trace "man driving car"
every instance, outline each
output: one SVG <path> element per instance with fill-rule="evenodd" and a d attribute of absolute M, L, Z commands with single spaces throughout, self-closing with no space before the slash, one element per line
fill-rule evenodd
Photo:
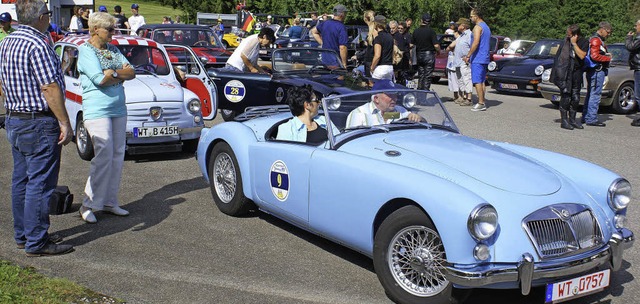
<path fill-rule="evenodd" d="M 398 96 L 392 92 L 382 92 L 371 95 L 371 101 L 351 111 L 347 119 L 346 128 L 350 128 L 362 126 L 372 126 L 391 123 L 392 121 L 405 118 L 412 122 L 419 122 L 423 119 L 419 115 L 409 112 L 403 107 L 396 104 Z M 396 89 L 395 84 L 390 80 L 383 79 L 376 81 L 372 88 L 373 91 L 384 90 L 392 90 Z"/>

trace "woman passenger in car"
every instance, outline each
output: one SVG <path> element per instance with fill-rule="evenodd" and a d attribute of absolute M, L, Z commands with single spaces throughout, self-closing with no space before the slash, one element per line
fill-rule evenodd
<path fill-rule="evenodd" d="M 318 111 L 321 101 L 317 99 L 311 85 L 302 85 L 304 86 L 290 88 L 287 92 L 287 102 L 294 117 L 287 122 L 282 124 L 278 128 L 277 139 L 304 142 L 308 143 L 319 144 L 327 140 L 326 120 L 324 116 L 319 116 Z"/>

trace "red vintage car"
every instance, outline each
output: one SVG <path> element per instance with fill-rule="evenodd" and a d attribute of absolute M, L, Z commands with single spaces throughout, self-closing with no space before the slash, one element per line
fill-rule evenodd
<path fill-rule="evenodd" d="M 432 81 L 433 83 L 437 83 L 441 79 L 446 79 L 447 77 L 446 68 L 448 56 L 448 52 L 444 51 L 455 39 L 453 35 L 446 34 L 437 35 L 440 42 L 440 47 L 441 51 L 436 57 L 436 62 L 433 74 Z M 505 37 L 492 35 L 490 42 L 490 57 L 493 62 L 497 52 L 502 45 L 502 43 Z"/>

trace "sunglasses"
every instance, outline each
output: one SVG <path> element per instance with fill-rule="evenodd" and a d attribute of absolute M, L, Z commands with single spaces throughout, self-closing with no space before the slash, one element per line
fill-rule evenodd
<path fill-rule="evenodd" d="M 49 12 L 42 13 L 41 16 L 46 16 L 44 15 L 51 17 L 52 13 L 52 11 L 47 11 Z"/>
<path fill-rule="evenodd" d="M 107 28 L 103 28 L 109 32 L 114 32 L 115 30 L 115 28 L 113 27 L 109 27 Z"/>

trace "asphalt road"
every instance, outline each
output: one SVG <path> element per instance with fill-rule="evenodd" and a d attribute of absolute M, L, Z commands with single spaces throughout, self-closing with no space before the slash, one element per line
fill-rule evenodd
<path fill-rule="evenodd" d="M 57 257 L 27 258 L 23 251 L 16 249 L 12 236 L 12 221 L 10 209 L 10 179 L 12 165 L 5 132 L 0 132 L 0 208 L 0 257 L 27 266 L 32 266 L 46 274 L 70 279 L 99 292 L 124 299 L 131 303 L 389 303 L 373 271 L 372 262 L 366 257 L 303 231 L 272 217 L 259 213 L 243 218 L 226 217 L 215 208 L 208 185 L 201 176 L 194 157 L 186 154 L 128 157 L 125 163 L 120 199 L 124 207 L 132 214 L 123 218 L 97 213 L 98 224 L 85 224 L 76 212 L 52 217 L 52 231 L 62 234 L 66 243 L 75 245 L 75 253 Z M 568 131 L 559 128 L 559 112 L 542 98 L 495 94 L 490 89 L 487 112 L 471 112 L 469 107 L 462 107 L 446 101 L 447 107 L 464 134 L 485 139 L 504 141 L 546 149 L 585 159 L 608 168 L 626 177 L 636 188 L 630 209 L 628 226 L 638 234 L 639 230 L 640 159 L 637 153 L 640 146 L 640 128 L 630 127 L 631 116 L 603 114 L 599 117 L 608 124 L 606 128 L 588 127 L 583 130 Z M 640 254 L 636 249 L 626 252 L 622 270 L 612 274 L 611 287 L 603 292 L 568 303 L 636 303 L 640 295 L 637 279 Z M 90 164 L 77 157 L 74 143 L 64 148 L 60 184 L 67 185 L 76 196 L 74 211 L 79 207 Z M 538 287 L 527 298 L 512 290 L 474 290 L 467 303 L 543 303 L 544 291 Z M 446 82 L 432 87 L 447 101 Z M 478 155 L 473 159 L 460 159 L 461 162 L 483 161 L 483 155 Z"/>

